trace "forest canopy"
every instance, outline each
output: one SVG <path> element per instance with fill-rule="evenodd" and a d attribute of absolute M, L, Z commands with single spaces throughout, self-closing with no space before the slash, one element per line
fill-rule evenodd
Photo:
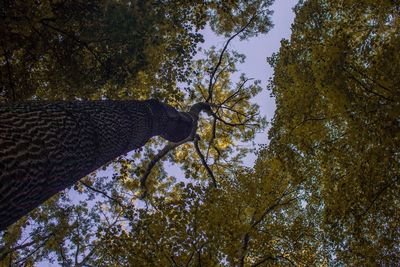
<path fill-rule="evenodd" d="M 363 1 L 316 0 L 300 1 L 294 9 L 295 17 L 290 38 L 282 40 L 280 50 L 266 60 L 275 69 L 267 87 L 276 102 L 276 110 L 268 132 L 269 144 L 254 150 L 251 144 L 257 131 L 266 134 L 266 124 L 258 106 L 252 101 L 263 88 L 261 83 L 242 74 L 236 83 L 232 79 L 245 56 L 229 48 L 231 38 L 248 39 L 272 29 L 270 1 L 6 1 L 1 4 L 0 101 L 42 100 L 159 99 L 181 109 L 209 99 L 220 119 L 204 116 L 199 119 L 198 140 L 175 148 L 155 165 L 147 180 L 148 195 L 141 200 L 140 178 L 165 142 L 155 138 L 141 149 L 120 157 L 102 169 L 84 178 L 73 187 L 58 194 L 0 234 L 0 266 L 35 266 L 43 261 L 64 266 L 233 266 L 395 266 L 400 264 L 400 179 L 400 6 L 394 1 Z M 194 57 L 203 40 L 202 31 L 206 25 L 227 39 L 226 46 L 205 51 L 202 58 Z M 253 167 L 243 165 L 243 157 L 255 151 L 257 159 Z M 164 168 L 172 162 L 183 170 L 174 178 Z M 218 187 L 213 186 L 210 171 L 214 176 Z"/>

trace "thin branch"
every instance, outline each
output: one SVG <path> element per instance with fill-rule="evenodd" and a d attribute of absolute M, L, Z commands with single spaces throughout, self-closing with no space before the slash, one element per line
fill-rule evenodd
<path fill-rule="evenodd" d="M 32 241 L 27 243 L 19 245 L 18 245 L 14 247 L 7 250 L 4 249 L 6 248 L 0 248 L 0 253 L 1 251 L 0 258 L 0 262 L 5 259 L 8 254 L 15 252 L 18 250 L 24 249 L 35 244 L 36 242 L 37 241 Z M 55 236 L 53 235 L 55 234 L 51 233 L 42 238 L 42 240 L 44 239 L 46 243 L 51 236 Z"/>
<path fill-rule="evenodd" d="M 230 65 L 225 65 L 218 73 L 214 78 L 215 83 L 213 84 L 215 84 L 217 80 L 218 82 L 219 77 L 224 73 L 229 66 Z"/>
<path fill-rule="evenodd" d="M 94 245 L 90 252 L 83 258 L 81 262 L 77 264 L 77 267 L 81 267 L 85 265 L 89 265 L 86 262 L 90 259 L 98 248 L 98 244 Z"/>
<path fill-rule="evenodd" d="M 216 107 L 216 111 L 212 113 L 214 113 L 214 118 L 212 126 L 212 131 L 210 141 L 209 139 L 206 155 L 206 162 L 208 162 L 210 150 L 211 146 L 216 150 L 219 156 L 221 156 L 221 152 L 219 150 L 213 143 L 215 139 L 216 135 L 217 114 L 220 109 L 227 109 L 231 111 L 246 117 L 246 115 L 230 107 L 224 106 L 227 103 L 232 99 L 239 94 L 243 87 L 248 81 L 252 80 L 252 78 L 248 78 L 244 80 L 243 80 L 238 89 L 229 96 L 219 104 L 215 104 L 212 106 Z M 241 100 L 245 99 L 246 98 L 241 98 Z M 221 73 L 220 71 L 218 75 Z"/>
<path fill-rule="evenodd" d="M 251 18 L 246 24 L 245 26 L 244 26 L 237 32 L 228 39 L 223 48 L 220 54 L 217 64 L 213 70 L 210 76 L 210 79 L 208 89 L 208 97 L 206 101 L 207 102 L 212 102 L 212 94 L 213 88 L 215 84 L 214 77 L 222 62 L 223 57 L 226 51 L 228 46 L 231 41 L 245 30 L 252 22 L 255 19 L 256 15 L 255 13 Z"/>
<path fill-rule="evenodd" d="M 296 266 L 296 264 L 290 259 L 282 255 L 278 255 L 280 256 L 277 256 L 277 258 L 281 258 L 289 262 L 292 266 Z"/>
<path fill-rule="evenodd" d="M 80 44 L 85 48 L 87 49 L 89 53 L 93 55 L 97 62 L 104 67 L 106 67 L 104 63 L 100 58 L 98 54 L 93 51 L 90 47 L 89 44 L 81 40 L 73 34 L 71 34 L 63 30 L 53 26 L 52 25 L 45 22 L 46 21 L 41 20 L 40 23 L 45 26 L 52 29 L 57 32 L 63 34 L 76 42 Z"/>
<path fill-rule="evenodd" d="M 234 123 L 228 122 L 223 119 L 219 116 L 215 114 L 212 115 L 215 116 L 216 119 L 220 121 L 226 125 L 233 127 L 240 126 L 258 126 L 258 124 L 254 123 L 246 123 L 252 120 L 255 116 L 256 115 L 254 115 L 247 119 L 243 122 L 239 123 Z"/>
<path fill-rule="evenodd" d="M 373 83 L 374 83 L 383 89 L 389 92 L 393 92 L 394 90 L 383 85 L 377 81 L 369 77 L 368 75 L 357 69 L 357 67 L 351 64 L 349 64 L 349 67 L 359 74 L 365 78 L 369 80 Z"/>
<path fill-rule="evenodd" d="M 174 265 L 175 266 L 179 266 L 176 262 L 173 256 L 171 255 L 170 254 L 170 259 L 171 259 Z"/>
<path fill-rule="evenodd" d="M 45 245 L 48 241 L 50 236 L 54 235 L 52 234 L 50 234 L 41 244 L 26 256 L 23 258 L 13 263 L 15 263 L 16 264 L 24 262 L 35 253 L 41 248 L 45 246 Z"/>
<path fill-rule="evenodd" d="M 79 214 L 78 212 L 77 220 L 77 224 L 78 224 L 76 228 L 75 228 L 77 232 L 77 241 L 75 255 L 75 259 L 74 257 L 75 263 L 75 267 L 78 263 L 78 259 L 80 247 L 80 220 L 79 222 L 80 218 Z"/>
<path fill-rule="evenodd" d="M 376 95 L 374 96 L 380 97 L 390 102 L 394 102 L 394 100 L 376 92 L 371 88 L 369 88 L 370 86 L 364 82 L 359 80 L 359 79 L 352 74 L 347 68 L 343 67 L 342 68 L 348 75 L 351 79 L 352 79 L 358 84 L 366 91 L 371 94 Z"/>
<path fill-rule="evenodd" d="M 242 112 L 239 111 L 227 106 L 221 106 L 221 109 L 225 109 L 230 111 L 238 115 L 240 115 L 244 117 L 247 117 L 247 115 Z"/>
<path fill-rule="evenodd" d="M 231 106 L 230 104 L 230 108 L 233 109 L 236 105 L 244 100 L 248 99 L 251 97 L 248 95 L 246 95 L 242 97 L 237 99 Z"/>
<path fill-rule="evenodd" d="M 79 182 L 84 186 L 89 189 L 102 195 L 111 200 L 115 202 L 120 206 L 123 208 L 125 208 L 125 205 L 117 199 L 114 198 L 110 196 L 104 192 L 95 188 L 91 186 L 85 182 L 80 180 Z"/>
<path fill-rule="evenodd" d="M 380 197 L 383 193 L 384 194 L 387 189 L 391 187 L 398 181 L 399 181 L 400 177 L 400 176 L 397 176 L 395 180 L 389 183 L 383 187 L 377 192 L 375 196 L 370 203 L 361 214 L 358 215 L 361 217 L 362 217 L 366 214 L 367 214 L 369 210 L 373 207 L 376 202 Z"/>
<path fill-rule="evenodd" d="M 264 263 L 269 260 L 276 261 L 280 258 L 281 258 L 289 262 L 291 266 L 296 266 L 296 265 L 293 261 L 282 255 L 279 255 L 275 257 L 271 256 L 267 256 L 263 258 L 254 264 L 250 266 L 253 267 L 255 267 L 260 265 Z"/>
<path fill-rule="evenodd" d="M 263 258 L 257 262 L 251 265 L 251 267 L 255 267 L 260 265 L 269 260 L 276 260 L 276 258 L 271 256 L 267 256 Z"/>
<path fill-rule="evenodd" d="M 246 251 L 247 253 L 248 246 L 250 239 L 250 235 L 248 231 L 244 236 L 242 245 L 241 249 L 240 262 L 239 266 L 242 267 L 244 267 L 245 263 Z"/>
<path fill-rule="evenodd" d="M 195 250 L 193 250 L 189 257 L 189 258 L 185 266 L 187 266 L 188 267 L 195 253 Z"/>
<path fill-rule="evenodd" d="M 242 247 L 241 246 L 240 265 L 241 267 L 244 266 L 246 253 L 251 236 L 250 235 L 250 231 L 256 227 L 259 223 L 263 221 L 266 216 L 267 215 L 276 208 L 276 207 L 281 206 L 288 204 L 297 199 L 298 198 L 293 198 L 283 203 L 281 203 L 282 199 L 286 196 L 290 194 L 296 190 L 289 192 L 286 191 L 276 200 L 274 204 L 265 209 L 263 213 L 258 220 L 254 220 L 255 218 L 254 213 L 253 216 L 252 221 L 253 221 L 250 226 L 250 228 L 246 233 L 243 238 Z M 263 262 L 260 263 L 253 266 L 257 266 Z"/>
<path fill-rule="evenodd" d="M 204 94 L 200 85 L 201 84 L 197 84 L 195 85 L 198 89 L 198 90 L 202 96 L 202 97 L 205 101 L 207 98 Z"/>
<path fill-rule="evenodd" d="M 263 213 L 258 220 L 254 221 L 251 225 L 251 228 L 253 228 L 257 226 L 260 222 L 264 220 L 265 217 L 277 207 L 279 206 L 283 206 L 289 204 L 294 201 L 297 200 L 297 197 L 292 198 L 285 202 L 281 202 L 284 197 L 287 196 L 296 191 L 296 189 L 292 190 L 294 191 L 289 192 L 285 192 L 277 199 L 276 199 L 274 204 L 265 209 Z"/>
<path fill-rule="evenodd" d="M 200 139 L 198 135 L 196 135 L 196 137 L 193 142 L 197 153 L 200 158 L 203 165 L 207 171 L 209 175 L 212 180 L 213 185 L 216 189 L 217 187 L 217 183 L 214 175 L 212 171 L 208 165 L 199 147 L 198 140 Z"/>
<path fill-rule="evenodd" d="M 208 162 L 209 154 L 211 145 L 213 144 L 216 137 L 216 128 L 217 120 L 214 116 L 212 127 L 212 130 L 211 137 L 208 144 L 206 155 L 206 162 Z M 212 146 L 215 147 L 215 145 Z M 220 155 L 219 151 L 218 152 Z"/>
<path fill-rule="evenodd" d="M 223 101 L 221 104 L 221 106 L 222 106 L 228 102 L 233 98 L 242 90 L 244 86 L 248 81 L 253 80 L 253 78 L 248 78 L 244 80 L 243 81 L 239 87 L 238 90 L 237 90 Z"/>
<path fill-rule="evenodd" d="M 59 245 L 60 254 L 64 264 L 68 263 L 68 261 L 65 256 L 64 249 L 61 244 L 60 242 Z"/>

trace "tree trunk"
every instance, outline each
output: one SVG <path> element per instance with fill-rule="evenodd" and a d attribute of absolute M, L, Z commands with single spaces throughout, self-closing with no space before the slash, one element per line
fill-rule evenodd
<path fill-rule="evenodd" d="M 145 101 L 87 101 L 65 102 L 41 102 L 37 101 L 0 105 L 0 231 L 10 225 L 58 192 L 72 185 L 80 179 L 120 155 L 142 146 L 153 136 L 160 135 L 171 141 L 178 141 L 187 137 L 190 133 L 191 123 L 187 113 L 178 112 L 171 107 L 154 100 Z"/>

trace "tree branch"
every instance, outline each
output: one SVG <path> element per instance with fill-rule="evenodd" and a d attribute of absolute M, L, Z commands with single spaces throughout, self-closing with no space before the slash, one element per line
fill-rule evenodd
<path fill-rule="evenodd" d="M 7 255 L 21 249 L 24 249 L 35 244 L 36 242 L 37 241 L 33 241 L 20 245 L 18 245 L 14 247 L 7 250 L 3 247 L 4 248 L 0 248 L 0 253 L 1 251 L 0 258 L 0 262 L 5 259 Z M 51 236 L 55 236 L 54 235 L 53 233 L 49 233 L 51 234 L 47 235 L 41 239 L 44 239 L 44 242 L 48 242 L 47 241 Z"/>
<path fill-rule="evenodd" d="M 239 266 L 242 267 L 244 267 L 245 263 L 246 251 L 247 253 L 248 246 L 250 239 L 250 235 L 248 231 L 244 236 L 241 249 L 240 262 Z"/>
<path fill-rule="evenodd" d="M 217 188 L 217 183 L 214 175 L 212 171 L 208 165 L 204 157 L 204 156 L 201 151 L 198 144 L 198 141 L 200 138 L 197 134 L 193 142 L 197 153 L 199 156 L 203 165 L 206 169 L 209 175 L 212 180 L 213 184 L 214 187 Z"/>
<path fill-rule="evenodd" d="M 215 81 L 214 77 L 218 69 L 222 63 L 223 57 L 225 53 L 230 42 L 236 37 L 240 34 L 247 28 L 249 27 L 249 26 L 255 18 L 256 16 L 256 14 L 254 14 L 246 24 L 237 32 L 228 39 L 223 48 L 220 54 L 217 64 L 213 70 L 210 76 L 210 79 L 208 89 L 208 96 L 206 100 L 206 102 L 212 102 L 212 98 L 213 88 L 215 84 L 216 80 Z"/>
<path fill-rule="evenodd" d="M 115 202 L 120 206 L 123 208 L 127 207 L 121 202 L 119 200 L 112 197 L 107 194 L 106 193 L 91 186 L 85 182 L 80 180 L 79 182 L 84 186 L 89 189 L 102 195 L 111 200 Z"/>
<path fill-rule="evenodd" d="M 142 188 L 143 192 L 139 199 L 144 199 L 147 195 L 147 191 L 146 182 L 152 170 L 157 163 L 165 156 L 171 151 L 182 144 L 188 142 L 185 140 L 180 142 L 176 143 L 169 142 L 163 149 L 159 151 L 155 157 L 151 160 L 146 169 L 143 175 L 140 180 L 140 187 Z"/>
<path fill-rule="evenodd" d="M 146 182 L 152 170 L 157 163 L 166 155 L 171 151 L 179 146 L 195 139 L 196 135 L 198 121 L 199 115 L 203 110 L 210 114 L 212 113 L 211 108 L 211 104 L 203 102 L 198 102 L 192 106 L 187 114 L 191 116 L 192 122 L 192 129 L 190 135 L 185 139 L 181 141 L 176 143 L 170 142 L 161 150 L 157 154 L 150 162 L 140 180 L 140 185 L 143 191 L 142 195 L 139 197 L 142 199 L 146 197 L 147 193 Z"/>
<path fill-rule="evenodd" d="M 45 245 L 48 241 L 50 237 L 54 235 L 55 234 L 52 234 L 48 235 L 46 239 L 36 248 L 26 256 L 23 258 L 13 263 L 15 263 L 16 264 L 24 262 L 35 253 L 41 248 L 45 246 Z"/>

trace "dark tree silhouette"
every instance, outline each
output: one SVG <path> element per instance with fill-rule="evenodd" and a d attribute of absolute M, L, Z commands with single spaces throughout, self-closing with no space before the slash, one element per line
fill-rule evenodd
<path fill-rule="evenodd" d="M 0 105 L 0 231 L 10 225 L 58 192 L 72 185 L 81 178 L 122 154 L 143 146 L 151 137 L 159 135 L 171 142 L 179 142 L 188 138 L 193 132 L 194 122 L 190 112 L 179 112 L 172 107 L 154 100 L 145 101 L 86 101 L 64 102 L 42 102 L 38 101 L 6 104 Z"/>

